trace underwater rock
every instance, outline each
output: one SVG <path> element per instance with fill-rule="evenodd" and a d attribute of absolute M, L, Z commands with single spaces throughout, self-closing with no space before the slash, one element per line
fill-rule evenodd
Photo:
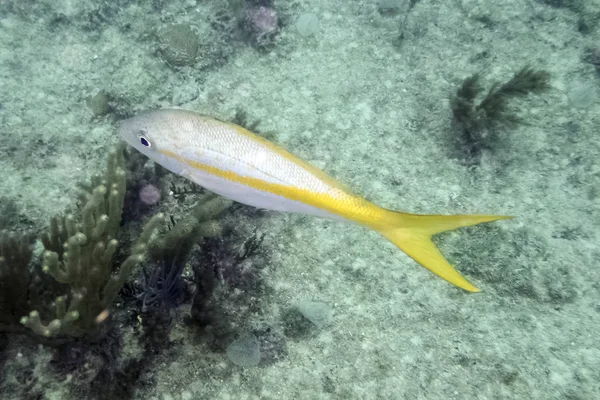
<path fill-rule="evenodd" d="M 94 117 L 98 117 L 103 116 L 109 113 L 111 109 L 109 104 L 110 100 L 110 97 L 105 91 L 101 90 L 94 95 L 90 96 L 86 98 L 86 103 L 89 109 L 91 110 Z"/>
<path fill-rule="evenodd" d="M 296 307 L 300 313 L 315 325 L 319 330 L 327 326 L 331 323 L 333 317 L 331 307 L 325 303 L 319 302 L 303 301 L 296 304 Z"/>
<path fill-rule="evenodd" d="M 260 345 L 258 340 L 252 333 L 247 333 L 242 335 L 231 343 L 227 348 L 226 353 L 229 359 L 235 364 L 242 367 L 248 367 L 257 366 L 261 360 Z"/>
<path fill-rule="evenodd" d="M 580 109 L 584 109 L 589 107 L 593 104 L 598 100 L 598 93 L 596 87 L 588 82 L 584 81 L 575 81 L 570 84 L 567 91 L 567 95 L 571 104 L 575 107 Z"/>
<path fill-rule="evenodd" d="M 297 303 L 283 315 L 286 336 L 293 338 L 298 338 L 307 336 L 316 330 L 320 330 L 331 324 L 333 318 L 331 307 L 325 303 L 308 301 L 302 301 Z"/>
<path fill-rule="evenodd" d="M 158 31 L 159 48 L 159 52 L 167 64 L 173 67 L 181 67 L 194 65 L 198 57 L 200 46 L 200 39 L 189 23 L 181 23 L 179 24 L 171 24 Z"/>
<path fill-rule="evenodd" d="M 305 38 L 316 34 L 319 29 L 319 21 L 318 17 L 314 14 L 310 13 L 306 13 L 301 15 L 298 19 L 296 23 L 296 29 L 301 36 Z"/>
<path fill-rule="evenodd" d="M 250 40 L 253 45 L 260 48 L 267 47 L 273 45 L 279 30 L 280 21 L 278 12 L 274 8 L 261 5 L 257 5 L 249 8 L 244 12 L 241 25 L 243 30 Z"/>

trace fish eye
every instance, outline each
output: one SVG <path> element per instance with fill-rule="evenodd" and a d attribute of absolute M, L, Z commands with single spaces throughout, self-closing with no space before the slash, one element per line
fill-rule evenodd
<path fill-rule="evenodd" d="M 145 131 L 142 130 L 138 132 L 138 139 L 141 144 L 145 147 L 152 148 L 152 143 L 147 135 Z"/>

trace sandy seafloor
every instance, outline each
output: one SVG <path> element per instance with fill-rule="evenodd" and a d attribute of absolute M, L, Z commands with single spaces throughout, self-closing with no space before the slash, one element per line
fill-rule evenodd
<path fill-rule="evenodd" d="M 409 2 L 399 1 L 398 13 L 381 13 L 376 1 L 307 0 L 273 2 L 283 26 L 271 47 L 261 51 L 237 37 L 229 45 L 225 62 L 200 61 L 201 65 L 172 69 L 157 54 L 152 31 L 168 23 L 187 21 L 204 27 L 224 2 L 210 1 L 137 2 L 120 0 L 102 8 L 100 2 L 4 0 L 0 5 L 0 197 L 5 204 L 12 201 L 10 226 L 38 229 L 73 202 L 77 183 L 104 169 L 106 153 L 116 142 L 117 113 L 94 118 L 84 99 L 102 89 L 118 100 L 120 111 L 131 115 L 143 110 L 175 106 L 229 118 L 241 107 L 278 143 L 321 168 L 380 206 L 416 213 L 488 213 L 514 215 L 517 219 L 441 234 L 436 240 L 445 256 L 483 292 L 471 295 L 435 277 L 377 234 L 357 226 L 296 215 L 264 213 L 259 220 L 245 219 L 245 230 L 256 224 L 266 234 L 262 247 L 269 255 L 263 277 L 272 290 L 255 320 L 281 331 L 283 310 L 295 301 L 322 301 L 333 308 L 332 324 L 306 337 L 286 340 L 287 354 L 274 364 L 246 369 L 232 364 L 223 352 L 213 352 L 183 324 L 174 325 L 171 335 L 178 348 L 154 359 L 151 383 L 138 386 L 133 399 L 600 399 L 600 259 L 599 164 L 600 76 L 584 58 L 587 47 L 600 44 L 599 1 L 417 1 L 407 19 L 402 45 L 395 40 Z M 501 131 L 499 143 L 473 166 L 457 144 L 448 98 L 466 77 L 480 71 L 484 85 L 505 80 L 526 64 L 551 72 L 552 91 L 518 101 L 525 123 L 514 129 Z M 52 353 L 47 347 L 19 348 L 16 338 L 5 352 L 4 378 L 9 381 L 19 358 L 31 358 L 32 381 L 42 399 L 77 399 L 75 377 L 56 377 L 47 365 Z M 307 38 L 298 34 L 295 23 L 302 13 L 312 13 L 319 18 L 319 31 Z M 2 399 L 25 398 L 23 393 L 2 393 Z"/>

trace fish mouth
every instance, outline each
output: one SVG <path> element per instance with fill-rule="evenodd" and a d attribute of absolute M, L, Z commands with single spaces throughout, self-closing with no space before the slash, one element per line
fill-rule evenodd
<path fill-rule="evenodd" d="M 117 134 L 122 137 L 124 138 L 128 135 L 125 134 L 130 130 L 126 127 L 129 125 L 130 125 L 130 119 L 126 119 L 119 122 L 117 128 Z"/>
<path fill-rule="evenodd" d="M 116 131 L 118 136 L 127 143 L 132 146 L 137 147 L 138 142 L 138 138 L 135 134 L 134 124 L 133 126 L 131 119 L 125 119 L 127 120 L 120 121 L 117 127 Z"/>

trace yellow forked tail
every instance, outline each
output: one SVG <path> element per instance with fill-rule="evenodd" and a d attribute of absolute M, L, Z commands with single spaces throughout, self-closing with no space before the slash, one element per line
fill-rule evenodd
<path fill-rule="evenodd" d="M 445 231 L 492 221 L 513 218 L 509 216 L 487 215 L 420 215 L 397 212 L 388 210 L 389 214 L 385 225 L 378 225 L 372 227 L 392 242 L 417 262 L 443 279 L 465 290 L 472 292 L 480 291 L 465 279 L 448 262 L 431 240 L 432 235 Z"/>

